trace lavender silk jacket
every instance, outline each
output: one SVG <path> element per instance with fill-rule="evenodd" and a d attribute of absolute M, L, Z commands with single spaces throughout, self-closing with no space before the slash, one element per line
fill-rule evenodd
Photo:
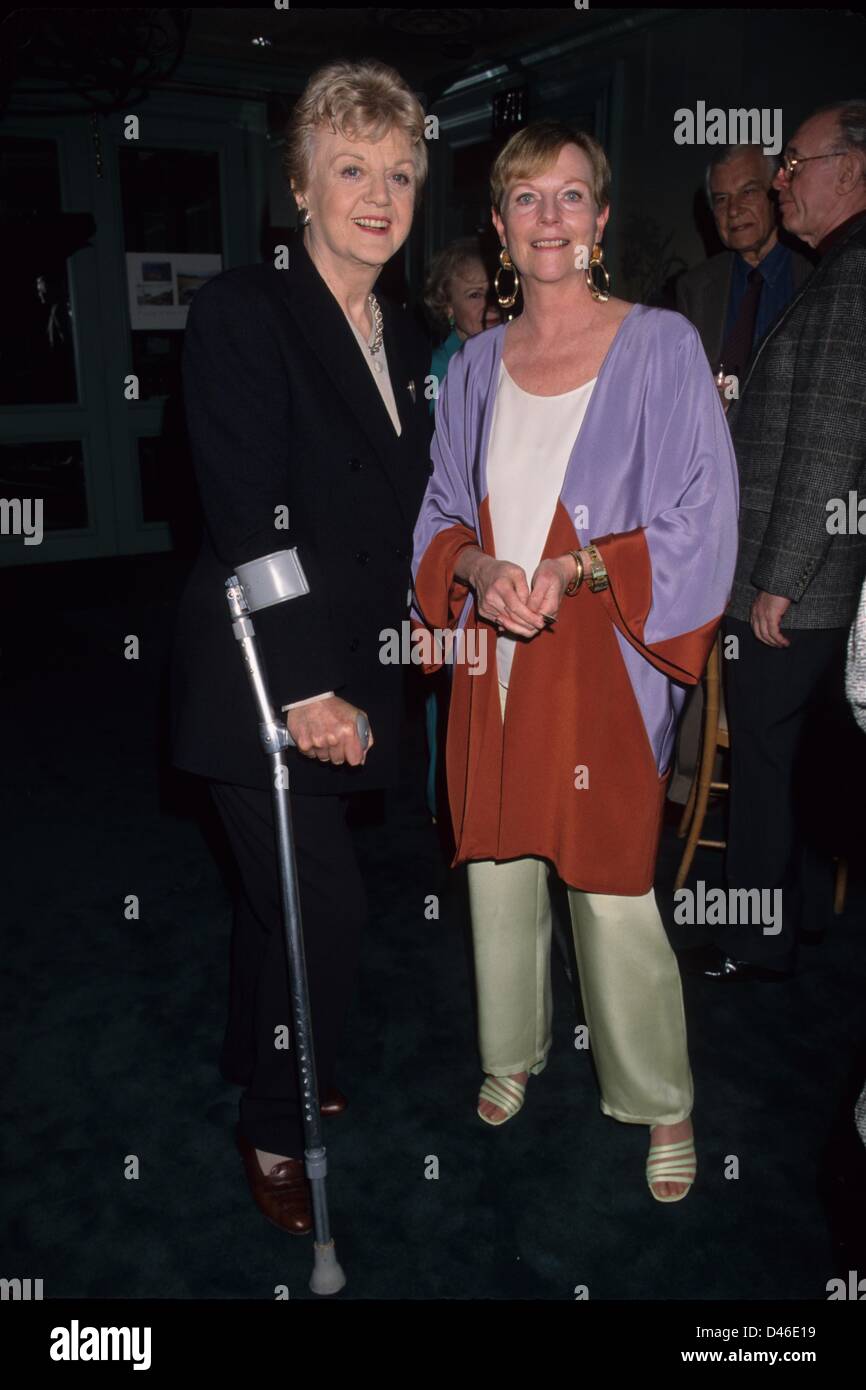
<path fill-rule="evenodd" d="M 731 589 L 737 552 L 738 481 L 735 458 L 727 423 L 697 330 L 678 313 L 634 305 L 623 321 L 604 360 L 568 462 L 545 554 L 561 554 L 595 540 L 609 570 L 610 590 L 591 595 L 585 584 L 575 597 L 562 600 L 555 648 L 546 633 L 516 647 L 505 718 L 523 679 L 527 691 L 532 681 L 531 664 L 556 659 L 557 680 L 564 665 L 577 683 L 621 681 L 623 667 L 635 698 L 612 708 L 602 700 L 592 718 L 633 720 L 638 709 L 659 779 L 667 774 L 686 686 L 699 680 Z M 486 462 L 505 331 L 504 325 L 470 338 L 452 359 L 437 402 L 431 473 L 414 534 L 415 621 L 440 627 L 449 602 L 458 627 L 487 625 L 475 615 L 473 595 L 454 582 L 453 563 L 441 563 L 452 531 L 456 545 L 490 541 Z M 581 623 L 590 620 L 597 634 L 602 608 L 605 614 L 604 629 L 589 648 L 580 640 Z M 476 692 L 466 695 L 467 727 L 482 706 Z M 588 653 L 604 648 L 603 670 L 587 668 Z M 471 810 L 471 798 L 460 800 L 458 820 Z M 455 692 L 467 675 L 455 666 Z M 455 861 L 476 855 L 460 852 L 461 823 Z M 543 715 L 553 720 L 558 712 L 548 706 Z M 466 598 L 457 614 L 455 594 Z M 548 646 L 527 656 L 541 642 Z"/>

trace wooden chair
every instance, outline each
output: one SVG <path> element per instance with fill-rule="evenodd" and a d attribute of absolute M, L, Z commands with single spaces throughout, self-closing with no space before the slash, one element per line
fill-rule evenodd
<path fill-rule="evenodd" d="M 713 771 L 719 750 L 730 750 L 730 743 L 721 678 L 721 649 L 722 637 L 720 633 L 713 646 L 704 676 L 704 708 L 701 753 L 687 803 L 678 828 L 678 838 L 688 836 L 675 882 L 675 891 L 683 887 L 690 870 L 696 849 L 700 846 L 722 850 L 726 848 L 726 840 L 703 839 L 702 832 L 710 793 L 729 790 L 729 782 L 713 780 Z M 836 870 L 834 892 L 834 913 L 839 916 L 844 910 L 847 892 L 848 865 L 845 857 L 836 857 Z"/>
<path fill-rule="evenodd" d="M 714 791 L 728 791 L 729 783 L 712 781 L 713 770 L 719 748 L 729 750 L 730 744 L 721 686 L 720 663 L 721 633 L 713 644 L 704 678 L 704 706 L 702 739 L 700 756 L 687 803 L 678 830 L 678 837 L 688 836 L 675 882 L 675 890 L 682 888 L 689 873 L 697 846 L 722 849 L 726 847 L 726 840 L 706 840 L 701 837 L 710 793 Z"/>

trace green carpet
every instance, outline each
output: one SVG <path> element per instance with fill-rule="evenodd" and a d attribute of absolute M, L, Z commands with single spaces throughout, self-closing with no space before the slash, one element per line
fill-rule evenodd
<path fill-rule="evenodd" d="M 464 873 L 446 868 L 424 805 L 424 707 L 416 697 L 407 737 L 404 785 L 385 801 L 380 824 L 369 806 L 356 831 L 372 908 L 339 1075 L 350 1109 L 326 1125 L 332 1227 L 349 1282 L 342 1299 L 571 1299 L 584 1284 L 591 1299 L 824 1299 L 827 1279 L 864 1264 L 864 1156 L 852 1124 L 853 1101 L 866 1073 L 864 884 L 854 875 L 847 909 L 823 944 L 801 952 L 800 972 L 790 984 L 726 986 L 688 977 L 686 1003 L 695 1086 L 699 1180 L 683 1204 L 657 1205 L 643 1182 L 647 1131 L 602 1116 L 590 1057 L 571 1045 L 580 1013 L 558 949 L 554 955 L 555 1045 L 547 1071 L 530 1081 L 522 1114 L 498 1130 L 474 1115 L 481 1074 L 476 1051 Z M 216 1070 L 227 992 L 230 903 L 206 801 L 196 780 L 171 772 L 166 759 L 166 662 L 174 608 L 172 567 L 150 560 L 116 566 L 100 607 L 89 606 L 87 584 L 49 575 L 27 621 L 18 615 L 3 640 L 5 679 L 4 1101 L 2 1110 L 4 1274 L 44 1279 L 45 1297 L 272 1299 L 277 1284 L 308 1298 L 310 1240 L 287 1237 L 264 1221 L 252 1203 L 231 1138 L 238 1092 Z M 681 843 L 666 829 L 656 888 L 666 918 Z M 701 850 L 694 874 L 720 883 L 721 856 Z M 123 639 L 134 632 L 142 641 L 139 661 L 123 660 Z M 424 917 L 429 894 L 440 895 L 439 920 Z M 125 898 L 140 900 L 138 920 L 125 917 Z M 725 1179 L 731 1155 L 739 1159 L 739 1179 Z M 138 1160 L 139 1177 L 125 1177 L 130 1155 Z"/>

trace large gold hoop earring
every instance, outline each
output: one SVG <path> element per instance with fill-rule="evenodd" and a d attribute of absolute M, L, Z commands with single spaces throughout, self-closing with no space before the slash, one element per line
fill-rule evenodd
<path fill-rule="evenodd" d="M 604 302 L 609 299 L 610 283 L 610 276 L 603 262 L 603 250 L 600 244 L 596 243 L 593 248 L 589 264 L 585 271 L 585 278 L 587 286 L 594 300 Z M 595 269 L 600 270 L 604 278 L 603 289 L 598 286 L 593 273 Z"/>
<path fill-rule="evenodd" d="M 498 304 L 503 308 L 510 308 L 515 304 L 520 285 L 518 273 L 511 260 L 507 248 L 503 246 L 500 252 L 500 267 L 497 271 L 494 280 L 494 287 L 497 297 Z M 502 270 L 510 271 L 514 278 L 514 284 L 510 296 L 502 296 L 499 283 Z"/>

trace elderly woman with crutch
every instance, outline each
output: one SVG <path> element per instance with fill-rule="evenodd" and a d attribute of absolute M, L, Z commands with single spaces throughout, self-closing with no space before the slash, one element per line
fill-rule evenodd
<path fill-rule="evenodd" d="M 268 762 L 262 756 L 253 699 L 226 613 L 225 580 L 238 567 L 278 551 L 296 549 L 310 592 L 263 609 L 254 618 L 272 696 L 297 747 L 286 754 L 317 1070 L 325 1114 L 339 1113 L 347 1103 L 335 1087 L 335 1060 L 354 978 L 365 911 L 364 892 L 346 820 L 349 795 L 395 784 L 404 669 L 380 662 L 381 628 L 398 628 L 409 612 L 412 531 L 429 471 L 429 416 L 423 388 L 430 355 L 424 337 L 408 315 L 373 292 L 378 275 L 408 236 L 427 168 L 423 108 L 401 77 L 384 64 L 336 62 L 317 70 L 298 100 L 287 130 L 285 170 L 302 217 L 303 231 L 269 263 L 225 271 L 197 292 L 189 316 L 183 362 L 185 402 L 193 460 L 206 524 L 200 553 L 179 607 L 173 657 L 173 761 L 206 780 L 234 852 L 238 872 L 232 937 L 229 1018 L 220 1062 L 224 1076 L 242 1086 L 237 1140 L 254 1200 L 265 1217 L 292 1234 L 312 1229 L 298 1091 L 290 1045 L 291 1021 Z M 356 721 L 364 713 L 372 735 L 364 749 Z"/>
<path fill-rule="evenodd" d="M 553 120 L 528 126 L 509 139 L 491 170 L 492 218 L 501 242 L 500 304 L 508 308 L 523 294 L 522 316 L 467 342 L 451 361 L 437 407 L 431 476 L 415 533 L 415 619 L 432 627 L 482 631 L 496 650 L 483 671 L 455 664 L 445 764 L 458 861 L 467 863 L 483 1071 L 477 1114 L 490 1125 L 504 1124 L 521 1109 L 529 1075 L 544 1071 L 552 1041 L 548 873 L 555 869 L 567 887 L 582 997 L 604 1114 L 651 1131 L 646 1176 L 653 1198 L 670 1203 L 686 1196 L 696 1172 L 691 1116 L 693 1096 L 679 971 L 656 905 L 652 884 L 676 722 L 687 686 L 699 680 L 728 597 L 737 552 L 737 470 L 724 415 L 696 330 L 680 315 L 611 297 L 601 244 L 609 214 L 610 168 L 595 138 Z"/>

